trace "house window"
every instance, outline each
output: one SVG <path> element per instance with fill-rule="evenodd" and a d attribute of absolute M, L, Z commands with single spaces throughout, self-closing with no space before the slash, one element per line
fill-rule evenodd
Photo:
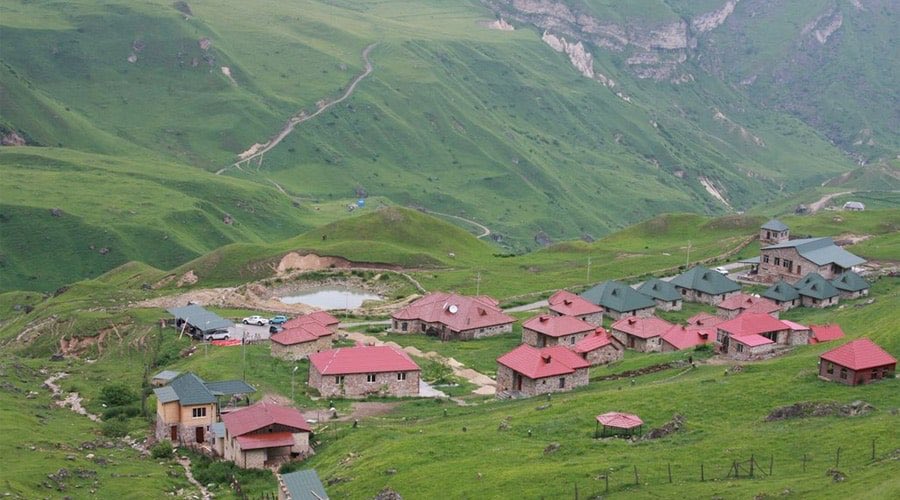
<path fill-rule="evenodd" d="M 798 265 L 796 269 L 796 273 L 799 274 L 801 274 L 802 273 L 801 268 L 802 270 L 802 266 Z"/>
<path fill-rule="evenodd" d="M 672 307 L 676 307 L 677 305 L 677 301 L 672 301 L 671 304 Z"/>
<path fill-rule="evenodd" d="M 813 299 L 813 304 L 819 304 L 819 299 Z"/>
<path fill-rule="evenodd" d="M 736 346 L 736 350 L 738 353 L 742 353 L 743 351 L 743 345 L 739 343 L 737 343 Z"/>
<path fill-rule="evenodd" d="M 397 373 L 397 380 L 400 381 L 405 381 L 407 377 L 407 373 L 405 372 L 401 372 Z"/>
<path fill-rule="evenodd" d="M 195 418 L 202 418 L 206 417 L 207 413 L 205 406 L 200 408 L 193 408 L 192 411 L 192 417 Z"/>
<path fill-rule="evenodd" d="M 371 383 L 376 381 L 376 374 L 372 373 L 366 375 L 367 379 L 366 380 Z"/>
<path fill-rule="evenodd" d="M 570 344 L 574 345 L 576 340 L 577 339 L 573 336 L 568 340 L 570 340 Z"/>
<path fill-rule="evenodd" d="M 786 259 L 783 262 L 784 267 L 789 271 L 791 270 L 793 265 L 792 260 Z"/>
<path fill-rule="evenodd" d="M 847 379 L 848 373 L 847 369 L 844 367 L 842 367 L 840 373 L 840 378 L 843 379 Z"/>
<path fill-rule="evenodd" d="M 769 263 L 769 255 L 763 255 L 763 262 L 765 263 Z"/>
<path fill-rule="evenodd" d="M 686 295 L 687 291 L 686 289 L 682 288 L 681 290 L 681 294 L 684 295 Z"/>
<path fill-rule="evenodd" d="M 834 372 L 834 364 L 829 362 L 826 366 L 826 372 L 829 374 L 833 374 Z"/>
<path fill-rule="evenodd" d="M 565 384 L 566 380 L 565 377 L 560 377 L 559 380 L 559 388 L 561 389 L 565 388 Z"/>
<path fill-rule="evenodd" d="M 337 375 L 339 376 L 335 376 L 335 384 L 339 385 L 344 383 L 344 375 Z"/>
<path fill-rule="evenodd" d="M 889 368 L 885 367 L 883 368 L 882 369 L 882 378 L 887 378 L 888 376 L 888 369 Z"/>
<path fill-rule="evenodd" d="M 878 371 L 877 369 L 873 369 L 871 372 L 871 374 L 870 378 L 873 380 L 878 379 Z"/>
<path fill-rule="evenodd" d="M 780 266 L 780 261 L 781 261 L 780 257 L 775 257 L 774 260 L 774 265 L 778 266 L 779 264 Z"/>
<path fill-rule="evenodd" d="M 408 323 L 404 322 L 402 323 L 401 324 L 401 331 L 405 332 L 406 331 L 408 330 Z"/>

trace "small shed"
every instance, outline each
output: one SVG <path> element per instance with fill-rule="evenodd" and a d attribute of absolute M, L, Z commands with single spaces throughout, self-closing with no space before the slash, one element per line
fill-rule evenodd
<path fill-rule="evenodd" d="M 637 415 L 618 412 L 610 412 L 596 416 L 597 426 L 595 433 L 595 437 L 604 437 L 612 435 L 622 435 L 631 436 L 635 434 L 641 434 L 642 430 L 643 422 Z M 602 424 L 602 431 L 600 427 Z"/>
<path fill-rule="evenodd" d="M 165 370 L 158 373 L 152 377 L 151 381 L 151 385 L 158 387 L 167 385 L 178 376 L 182 372 L 170 370 Z"/>
<path fill-rule="evenodd" d="M 328 495 L 317 473 L 314 469 L 308 469 L 289 473 L 280 476 L 279 500 L 328 500 Z"/>
<path fill-rule="evenodd" d="M 176 318 L 176 327 L 181 331 L 185 330 L 193 334 L 205 334 L 220 330 L 226 329 L 235 326 L 233 322 L 225 319 L 210 311 L 198 305 L 190 305 L 183 307 L 178 307 L 167 309 L 168 312 Z"/>

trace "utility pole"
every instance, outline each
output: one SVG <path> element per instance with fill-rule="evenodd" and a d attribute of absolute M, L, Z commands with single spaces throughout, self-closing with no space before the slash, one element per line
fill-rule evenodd
<path fill-rule="evenodd" d="M 476 277 L 476 296 L 480 295 L 480 289 L 481 273 L 479 270 Z"/>
<path fill-rule="evenodd" d="M 589 255 L 587 262 L 587 270 L 586 283 L 588 284 L 590 283 L 591 263 L 591 258 Z"/>
<path fill-rule="evenodd" d="M 295 374 L 298 368 L 298 366 L 294 366 L 291 373 L 292 373 L 291 378 L 291 386 L 292 390 L 291 395 L 291 400 L 292 404 L 294 403 L 295 399 Z"/>
<path fill-rule="evenodd" d="M 691 241 L 688 241 L 687 250 L 687 254 L 685 267 L 687 268 L 689 265 L 690 257 L 691 245 Z"/>

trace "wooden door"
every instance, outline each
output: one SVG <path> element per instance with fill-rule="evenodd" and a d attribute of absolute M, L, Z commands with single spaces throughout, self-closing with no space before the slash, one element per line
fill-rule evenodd
<path fill-rule="evenodd" d="M 171 441 L 176 442 L 178 439 L 178 430 L 177 425 L 174 425 L 170 426 L 170 437 Z"/>
<path fill-rule="evenodd" d="M 203 443 L 204 441 L 204 427 L 196 427 L 196 442 L 199 443 Z"/>

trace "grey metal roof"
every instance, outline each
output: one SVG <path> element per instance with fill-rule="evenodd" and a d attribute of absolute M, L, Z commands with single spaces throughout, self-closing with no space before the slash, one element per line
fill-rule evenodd
<path fill-rule="evenodd" d="M 816 272 L 810 272 L 794 285 L 800 295 L 822 300 L 839 295 L 839 291 L 827 280 Z"/>
<path fill-rule="evenodd" d="M 210 311 L 198 305 L 190 305 L 183 307 L 178 307 L 167 309 L 168 312 L 177 318 L 184 320 L 192 326 L 199 329 L 204 332 L 228 328 L 235 324 L 231 321 L 227 320 Z"/>
<path fill-rule="evenodd" d="M 207 387 L 203 380 L 195 374 L 189 372 L 176 377 L 167 387 L 173 390 L 182 405 L 195 405 L 215 403 L 216 399 L 213 393 Z"/>
<path fill-rule="evenodd" d="M 217 438 L 224 438 L 225 434 L 225 426 L 224 422 L 217 422 L 210 426 L 211 433 Z"/>
<path fill-rule="evenodd" d="M 177 377 L 181 372 L 176 371 L 172 370 L 165 370 L 158 373 L 151 378 L 154 380 L 161 380 L 170 381 Z"/>
<path fill-rule="evenodd" d="M 870 286 L 868 282 L 858 274 L 852 271 L 847 271 L 831 281 L 831 284 L 840 290 L 855 292 L 864 290 L 869 288 Z"/>
<path fill-rule="evenodd" d="M 227 380 L 225 381 L 208 382 L 204 384 L 215 396 L 222 395 L 247 394 L 256 392 L 256 389 L 241 380 Z"/>
<path fill-rule="evenodd" d="M 779 281 L 770 287 L 761 294 L 763 297 L 777 301 L 785 302 L 794 300 L 799 298 L 799 294 L 793 286 L 784 281 Z"/>
<path fill-rule="evenodd" d="M 760 262 L 760 257 L 758 256 L 740 260 L 739 263 L 748 264 L 759 264 Z"/>
<path fill-rule="evenodd" d="M 779 231 L 784 231 L 790 229 L 786 225 L 777 219 L 773 218 L 761 226 L 761 229 L 765 229 L 767 230 L 781 232 Z"/>
<path fill-rule="evenodd" d="M 174 389 L 170 386 L 163 386 L 165 387 L 155 388 L 153 390 L 159 402 L 163 404 L 180 400 Z"/>
<path fill-rule="evenodd" d="M 282 475 L 282 480 L 292 500 L 323 500 L 329 498 L 320 479 L 314 469 L 302 470 Z"/>
<path fill-rule="evenodd" d="M 637 288 L 637 291 L 652 298 L 665 301 L 672 301 L 681 300 L 682 298 L 676 287 L 670 283 L 656 278 L 645 281 L 641 286 Z"/>
<path fill-rule="evenodd" d="M 799 254 L 817 265 L 822 265 L 834 263 L 844 268 L 849 268 L 866 262 L 865 260 L 853 254 L 834 244 L 832 238 L 828 237 L 823 237 L 819 238 L 811 238 L 792 240 L 782 243 L 765 247 L 761 250 L 788 248 L 795 248 Z"/>
<path fill-rule="evenodd" d="M 843 206 L 843 208 L 848 209 L 854 209 L 863 210 L 865 209 L 865 205 L 861 202 L 855 201 L 847 201 Z"/>
<path fill-rule="evenodd" d="M 677 276 L 670 281 L 675 286 L 697 291 L 711 295 L 718 295 L 741 290 L 740 285 L 718 272 L 714 271 L 702 266 L 696 266 Z"/>
<path fill-rule="evenodd" d="M 626 284 L 616 281 L 607 281 L 588 290 L 582 293 L 581 297 L 592 303 L 617 312 L 627 312 L 656 306 L 655 301 L 644 295 L 636 291 Z"/>

